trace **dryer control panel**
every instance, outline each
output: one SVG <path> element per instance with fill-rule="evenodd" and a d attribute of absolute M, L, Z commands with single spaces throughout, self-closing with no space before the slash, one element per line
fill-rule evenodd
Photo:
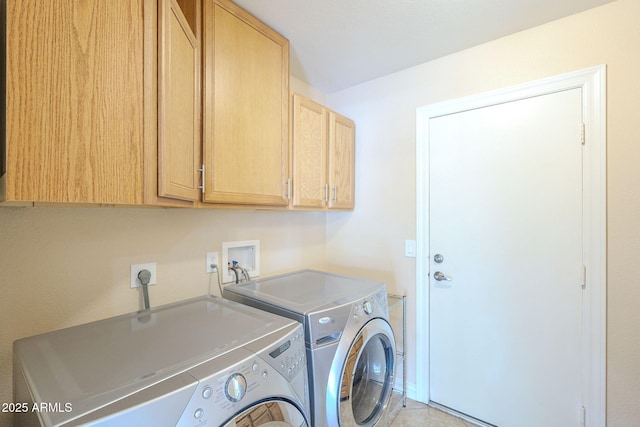
<path fill-rule="evenodd" d="M 306 362 L 303 331 L 301 323 L 276 333 L 266 336 L 189 370 L 188 373 L 198 379 L 198 385 L 189 403 L 182 414 L 178 426 L 187 427 L 218 426 L 231 420 L 256 403 L 284 396 L 304 408 L 306 404 L 306 381 L 299 387 L 294 386 L 300 373 L 306 379 Z"/>

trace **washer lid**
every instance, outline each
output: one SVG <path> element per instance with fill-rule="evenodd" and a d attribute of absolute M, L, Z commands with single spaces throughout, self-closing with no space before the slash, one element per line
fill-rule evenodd
<path fill-rule="evenodd" d="M 303 314 L 352 303 L 377 292 L 384 287 L 384 283 L 368 280 L 355 278 L 312 270 L 303 270 L 295 272 L 258 280 L 243 284 L 233 285 L 225 287 L 225 292 L 232 292 L 250 297 L 256 300 L 263 301 L 281 308 Z"/>
<path fill-rule="evenodd" d="M 52 418 L 74 418 L 133 393 L 285 327 L 294 322 L 288 319 L 215 297 L 207 296 L 157 308 L 145 313 L 133 313 L 19 340 L 14 343 L 15 361 L 20 364 L 35 402 L 51 402 L 72 403 L 73 413 L 51 413 Z"/>

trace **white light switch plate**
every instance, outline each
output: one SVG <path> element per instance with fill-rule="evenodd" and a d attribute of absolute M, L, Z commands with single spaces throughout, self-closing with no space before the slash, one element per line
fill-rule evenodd
<path fill-rule="evenodd" d="M 414 240 L 405 240 L 405 256 L 415 258 L 416 256 L 416 241 Z"/>

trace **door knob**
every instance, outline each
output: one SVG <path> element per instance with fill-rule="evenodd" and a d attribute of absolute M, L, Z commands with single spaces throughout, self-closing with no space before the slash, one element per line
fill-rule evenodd
<path fill-rule="evenodd" d="M 451 281 L 452 279 L 452 277 L 446 275 L 439 271 L 436 271 L 434 274 L 434 279 L 438 281 Z"/>

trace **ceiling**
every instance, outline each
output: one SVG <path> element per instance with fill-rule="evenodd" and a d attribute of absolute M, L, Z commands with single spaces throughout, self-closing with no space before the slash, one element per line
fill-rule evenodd
<path fill-rule="evenodd" d="M 614 0 L 233 0 L 290 40 L 291 52 L 291 75 L 328 94 L 489 41 L 607 3 Z"/>

